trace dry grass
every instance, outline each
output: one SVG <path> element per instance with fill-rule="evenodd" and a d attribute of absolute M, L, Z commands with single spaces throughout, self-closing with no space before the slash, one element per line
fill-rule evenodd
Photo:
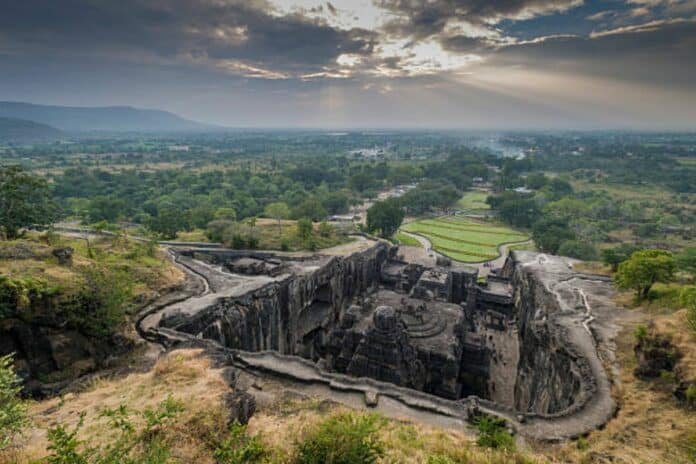
<path fill-rule="evenodd" d="M 11 249 L 18 247 L 28 251 L 29 256 L 21 258 L 0 258 L 0 274 L 14 278 L 23 278 L 30 277 L 45 280 L 50 286 L 61 288 L 65 294 L 78 288 L 84 280 L 80 270 L 87 266 L 99 264 L 114 270 L 119 269 L 132 276 L 135 283 L 134 296 L 170 288 L 180 284 L 185 278 L 184 273 L 168 261 L 163 253 L 158 251 L 155 256 L 133 255 L 135 249 L 144 245 L 121 238 L 104 237 L 90 240 L 92 256 L 90 256 L 86 240 L 77 238 L 60 237 L 49 246 L 43 234 L 31 233 L 25 238 L 12 241 L 0 242 L 0 247 L 4 250 L 3 255 L 7 255 Z M 74 250 L 72 266 L 60 266 L 51 252 L 56 247 L 70 247 Z"/>
<path fill-rule="evenodd" d="M 578 272 L 592 274 L 608 276 L 612 276 L 611 268 L 599 262 L 587 261 L 580 261 L 573 265 L 573 269 Z"/>
<path fill-rule="evenodd" d="M 172 431 L 173 455 L 183 462 L 212 463 L 212 458 L 202 439 L 208 430 L 224 429 L 226 418 L 221 396 L 230 389 L 220 376 L 220 370 L 211 368 L 209 360 L 198 350 L 177 350 L 158 361 L 152 370 L 146 373 L 137 373 L 118 379 L 96 381 L 82 392 L 35 403 L 30 408 L 32 427 L 23 438 L 22 448 L 11 455 L 0 455 L 0 463 L 14 462 L 22 464 L 45 457 L 48 453 L 47 430 L 59 424 L 67 425 L 70 429 L 77 424 L 81 414 L 85 413 L 84 424 L 79 437 L 93 445 L 104 445 L 110 443 L 114 435 L 101 414 L 106 408 L 115 408 L 125 404 L 130 411 L 140 412 L 148 408 L 154 408 L 171 394 L 174 399 L 182 401 L 185 408 Z"/>
<path fill-rule="evenodd" d="M 531 456 L 524 452 L 508 452 L 492 450 L 477 446 L 470 432 L 462 430 L 444 429 L 422 424 L 387 419 L 380 419 L 379 430 L 377 436 L 384 446 L 385 454 L 379 462 L 383 464 L 402 463 L 427 464 L 429 458 L 437 455 L 448 457 L 457 463 L 478 464 L 508 464 L 525 463 L 532 464 L 549 462 L 544 458 Z M 249 424 L 249 432 L 260 434 L 264 443 L 272 450 L 271 462 L 290 462 L 295 444 L 319 423 L 334 415 L 349 411 L 346 407 L 327 401 L 283 399 L 273 406 L 254 415 Z"/>
<path fill-rule="evenodd" d="M 685 448 L 696 441 L 696 414 L 680 405 L 672 395 L 672 383 L 667 380 L 641 381 L 632 375 L 636 364 L 633 348 L 635 344 L 634 329 L 640 323 L 649 323 L 648 317 L 644 315 L 643 319 L 624 326 L 617 340 L 617 360 L 620 367 L 620 385 L 614 392 L 620 407 L 616 417 L 608 423 L 604 429 L 592 432 L 581 443 L 571 442 L 555 447 L 540 447 L 538 451 L 545 453 L 559 462 L 576 463 L 605 463 L 638 464 L 649 463 L 694 464 L 694 456 Z M 685 356 L 678 366 L 692 378 L 696 372 L 696 337 L 685 328 L 683 310 L 672 314 L 655 317 L 653 323 L 657 331 L 671 334 L 673 341 Z"/>

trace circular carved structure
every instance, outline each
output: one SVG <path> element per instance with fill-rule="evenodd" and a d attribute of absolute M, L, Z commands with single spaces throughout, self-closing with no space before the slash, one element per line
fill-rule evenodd
<path fill-rule="evenodd" d="M 400 317 L 394 308 L 390 306 L 383 305 L 376 308 L 373 315 L 373 322 L 375 327 L 379 332 L 386 333 L 391 333 L 396 332 Z"/>

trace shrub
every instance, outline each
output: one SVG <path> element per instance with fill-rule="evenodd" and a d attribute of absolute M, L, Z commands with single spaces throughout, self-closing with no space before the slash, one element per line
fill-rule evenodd
<path fill-rule="evenodd" d="M 443 455 L 433 455 L 428 457 L 427 464 L 457 464 L 454 460 L 447 456 Z"/>
<path fill-rule="evenodd" d="M 61 302 L 61 310 L 65 312 L 65 316 L 71 325 L 78 328 L 88 335 L 99 336 L 110 336 L 125 319 L 132 295 L 133 283 L 132 277 L 126 271 L 112 271 L 102 267 L 94 265 L 81 268 L 85 280 L 81 288 L 71 299 Z"/>
<path fill-rule="evenodd" d="M 334 415 L 311 430 L 297 446 L 296 464 L 367 464 L 376 462 L 384 453 L 383 445 L 376 435 L 379 422 L 378 416 L 353 413 L 349 412 Z"/>
<path fill-rule="evenodd" d="M 640 344 L 645 340 L 648 334 L 648 330 L 646 326 L 641 324 L 635 328 L 633 333 L 635 338 L 636 338 L 636 341 Z"/>
<path fill-rule="evenodd" d="M 684 397 L 687 405 L 691 407 L 696 407 L 696 385 L 694 384 L 688 386 L 685 392 L 685 397 Z"/>
<path fill-rule="evenodd" d="M 247 464 L 260 462 L 262 458 L 268 454 L 266 449 L 258 436 L 249 436 L 247 433 L 247 427 L 236 422 L 231 425 L 228 436 L 219 443 L 216 447 L 213 454 L 215 459 L 218 464 Z"/>
<path fill-rule="evenodd" d="M 80 417 L 78 424 L 71 430 L 60 424 L 55 427 L 48 430 L 47 436 L 49 443 L 47 449 L 52 452 L 45 461 L 49 464 L 89 464 L 88 451 L 79 451 L 78 449 L 83 444 L 78 438 L 78 434 L 84 423 L 84 412 Z"/>
<path fill-rule="evenodd" d="M 93 447 L 77 438 L 84 423 L 84 413 L 77 424 L 71 431 L 62 424 L 48 430 L 49 449 L 51 453 L 45 461 L 49 464 L 163 464 L 170 462 L 170 451 L 162 432 L 183 408 L 182 404 L 169 396 L 154 409 L 146 409 L 141 415 L 144 420 L 144 426 L 135 428 L 131 419 L 132 415 L 124 405 L 117 408 L 104 410 L 102 416 L 109 419 L 109 424 L 116 433 L 115 439 L 109 446 Z"/>
<path fill-rule="evenodd" d="M 259 244 L 259 238 L 255 236 L 251 235 L 247 237 L 247 245 L 249 249 L 254 249 L 258 248 Z"/>
<path fill-rule="evenodd" d="M 45 280 L 33 277 L 15 278 L 0 275 L 0 317 L 7 316 L 14 314 L 19 310 L 31 308 L 33 303 L 44 299 L 58 293 L 61 289 L 54 287 L 50 287 Z"/>
<path fill-rule="evenodd" d="M 208 239 L 214 242 L 223 242 L 225 239 L 227 230 L 231 228 L 235 225 L 234 221 L 223 219 L 220 219 L 209 222 L 207 226 L 205 233 Z"/>
<path fill-rule="evenodd" d="M 689 326 L 692 330 L 696 332 L 696 286 L 687 286 L 682 289 L 680 293 L 680 303 L 686 307 L 687 312 L 686 316 L 687 322 Z"/>
<path fill-rule="evenodd" d="M 487 415 L 482 415 L 474 421 L 479 434 L 477 441 L 478 446 L 496 449 L 513 450 L 515 447 L 514 437 L 508 432 L 505 426 L 505 420 Z"/>
<path fill-rule="evenodd" d="M 590 261 L 598 259 L 598 255 L 597 251 L 593 245 L 579 240 L 567 240 L 561 244 L 558 250 L 558 254 L 561 255 L 583 260 Z"/>
<path fill-rule="evenodd" d="M 0 356 L 0 450 L 7 447 L 15 436 L 20 433 L 27 424 L 26 411 L 26 406 L 19 396 L 21 389 L 21 381 L 14 371 L 12 355 Z"/>
<path fill-rule="evenodd" d="M 302 218 L 297 221 L 297 232 L 299 237 L 305 240 L 310 238 L 313 233 L 313 228 L 312 221 L 307 218 Z"/>
<path fill-rule="evenodd" d="M 239 234 L 234 234 L 232 237 L 230 244 L 231 248 L 236 249 L 243 249 L 247 246 L 247 241 L 243 235 Z"/>
<path fill-rule="evenodd" d="M 320 236 L 325 237 L 330 237 L 332 234 L 334 229 L 332 225 L 325 221 L 322 221 L 319 226 L 319 232 Z"/>

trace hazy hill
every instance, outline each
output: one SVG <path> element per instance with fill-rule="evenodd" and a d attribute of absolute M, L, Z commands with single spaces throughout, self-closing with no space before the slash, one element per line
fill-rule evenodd
<path fill-rule="evenodd" d="M 0 117 L 0 142 L 25 143 L 44 142 L 57 140 L 64 136 L 61 131 L 48 125 L 27 120 L 12 118 Z"/>
<path fill-rule="evenodd" d="M 65 131 L 74 132 L 163 132 L 206 131 L 215 130 L 216 127 L 188 120 L 169 112 L 163 111 L 116 106 L 112 107 L 73 107 L 40 105 L 17 102 L 0 102 L 0 117 L 24 119 L 49 125 Z"/>

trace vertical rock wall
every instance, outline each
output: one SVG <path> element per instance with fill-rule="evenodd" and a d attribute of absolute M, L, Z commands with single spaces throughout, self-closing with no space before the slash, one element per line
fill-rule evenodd
<path fill-rule="evenodd" d="M 522 263 L 510 256 L 503 270 L 503 275 L 510 278 L 514 291 L 513 297 L 516 311 L 520 351 L 514 395 L 514 406 L 517 411 L 544 414 L 552 414 L 562 411 L 575 403 L 581 390 L 582 377 L 577 360 L 568 346 L 563 327 L 553 322 L 562 313 L 558 299 L 548 286 L 548 281 Z"/>
<path fill-rule="evenodd" d="M 203 337 L 213 339 L 227 347 L 253 351 L 274 350 L 284 354 L 293 354 L 316 360 L 324 353 L 317 352 L 322 349 L 331 330 L 352 298 L 378 285 L 381 265 L 387 259 L 388 245 L 381 243 L 363 252 L 344 257 L 330 257 L 317 269 L 270 283 L 241 297 L 219 298 L 212 307 L 199 317 L 177 326 L 177 330 L 198 334 Z"/>

